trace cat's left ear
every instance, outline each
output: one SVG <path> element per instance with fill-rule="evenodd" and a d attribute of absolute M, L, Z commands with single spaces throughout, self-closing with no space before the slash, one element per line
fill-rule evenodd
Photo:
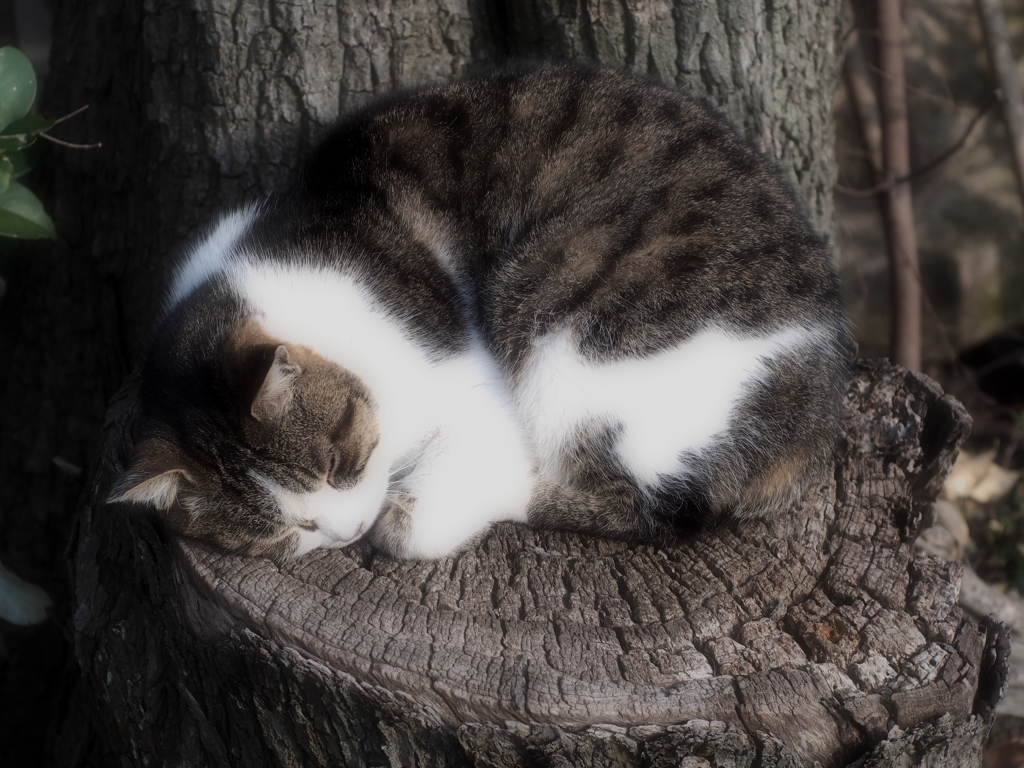
<path fill-rule="evenodd" d="M 133 503 L 155 507 L 162 511 L 168 510 L 174 503 L 183 484 L 193 482 L 184 466 L 177 446 L 171 439 L 164 437 L 150 437 L 139 442 L 133 450 L 127 469 L 115 480 L 107 503 Z"/>
<path fill-rule="evenodd" d="M 279 344 L 275 350 L 273 359 L 251 406 L 251 415 L 259 422 L 275 421 L 281 418 L 291 404 L 294 394 L 295 382 L 302 372 L 300 366 L 291 360 L 287 347 Z"/>

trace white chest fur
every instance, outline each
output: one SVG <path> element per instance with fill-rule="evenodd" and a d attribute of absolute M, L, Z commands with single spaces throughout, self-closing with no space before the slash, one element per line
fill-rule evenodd
<path fill-rule="evenodd" d="M 533 458 L 509 399 L 502 377 L 484 347 L 474 341 L 463 354 L 439 362 L 433 360 L 378 306 L 367 289 L 351 276 L 331 270 L 249 263 L 243 257 L 227 268 L 236 289 L 258 312 L 258 319 L 268 334 L 284 342 L 305 345 L 357 375 L 373 395 L 380 432 L 379 451 L 401 480 L 390 491 L 414 499 L 413 525 L 406 557 L 436 557 L 447 553 L 497 519 L 524 520 L 535 474 Z M 412 451 L 418 451 L 417 465 L 411 473 L 403 466 Z"/>

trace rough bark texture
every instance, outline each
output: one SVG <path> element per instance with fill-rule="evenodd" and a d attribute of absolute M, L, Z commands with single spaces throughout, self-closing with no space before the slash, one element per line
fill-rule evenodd
<path fill-rule="evenodd" d="M 219 212 L 287 181 L 301 156 L 339 111 L 396 86 L 442 78 L 513 55 L 583 56 L 621 62 L 708 95 L 781 161 L 822 229 L 831 230 L 832 140 L 829 114 L 836 73 L 837 2 L 731 0 L 715 3 L 429 0 L 388 3 L 65 0 L 57 12 L 47 114 L 93 105 L 64 135 L 72 141 L 104 141 L 103 150 L 59 153 L 45 180 L 62 244 L 26 251 L 0 321 L 0 387 L 5 405 L 0 502 L 0 557 L 54 592 L 86 678 L 79 685 L 73 663 L 49 701 L 49 720 L 24 705 L 18 663 L 0 674 L 0 739 L 63 721 L 45 740 L 53 764 L 315 765 L 552 764 L 734 765 L 844 764 L 872 747 L 869 765 L 907 764 L 906 755 L 976 747 L 991 693 L 974 698 L 986 638 L 950 602 L 958 575 L 954 567 L 912 558 L 908 548 L 955 441 L 957 409 L 924 382 L 881 368 L 858 379 L 866 432 L 850 431 L 850 449 L 837 481 L 785 522 L 733 530 L 661 551 L 505 527 L 459 558 L 432 565 L 397 564 L 355 551 L 310 557 L 280 573 L 260 560 L 238 561 L 163 539 L 147 522 L 95 507 L 103 476 L 74 468 L 102 467 L 93 448 L 106 406 L 135 360 L 158 306 L 174 254 Z M 20 659 L 59 654 L 60 634 L 54 624 L 14 649 Z M 72 603 L 61 599 L 64 545 L 77 507 Z"/>
<path fill-rule="evenodd" d="M 980 765 L 981 746 L 1006 670 L 1005 633 L 993 624 L 980 626 L 957 607 L 960 565 L 913 549 L 917 534 L 932 522 L 930 504 L 969 425 L 969 416 L 929 379 L 882 364 L 861 364 L 846 401 L 844 456 L 833 479 L 782 520 L 741 524 L 671 547 L 646 547 L 504 525 L 459 556 L 429 563 L 398 563 L 357 548 L 312 554 L 281 568 L 265 560 L 222 555 L 195 543 L 164 539 L 150 524 L 89 502 L 81 519 L 76 561 L 78 656 L 102 712 L 102 731 L 123 764 L 266 765 L 678 765 L 683 758 L 706 758 L 713 766 L 888 765 Z M 107 464 L 116 466 L 134 403 L 129 389 L 111 410 Z M 89 495 L 102 499 L 102 473 Z"/>

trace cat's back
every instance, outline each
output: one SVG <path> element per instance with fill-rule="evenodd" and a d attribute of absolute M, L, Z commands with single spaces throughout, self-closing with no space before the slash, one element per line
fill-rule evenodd
<path fill-rule="evenodd" d="M 320 146 L 278 217 L 269 216 L 264 232 L 287 242 L 332 242 L 330 258 L 366 262 L 384 297 L 399 293 L 400 283 L 416 285 L 413 297 L 425 298 L 413 314 L 431 317 L 427 304 L 466 302 L 498 355 L 514 367 L 537 337 L 571 314 L 584 349 L 599 356 L 652 352 L 707 327 L 709 319 L 741 333 L 780 329 L 794 322 L 816 323 L 827 310 L 839 322 L 837 284 L 825 251 L 776 168 L 720 118 L 682 93 L 619 70 L 594 66 L 560 65 L 510 70 L 390 98 L 344 120 Z"/>
<path fill-rule="evenodd" d="M 317 441 L 304 438 L 312 423 L 334 424 L 359 401 L 359 454 L 370 452 L 375 484 L 425 478 L 413 496 L 421 515 L 463 504 L 469 532 L 480 496 L 490 492 L 497 514 L 542 525 L 626 536 L 648 536 L 724 518 L 780 510 L 810 484 L 828 475 L 845 375 L 846 336 L 837 283 L 826 252 L 775 167 L 718 117 L 679 92 L 617 70 L 573 64 L 509 70 L 385 98 L 346 118 L 323 140 L 293 187 L 257 207 L 225 218 L 188 261 L 173 290 L 172 306 L 150 354 L 149 411 L 160 428 L 213 467 L 235 467 L 216 486 L 235 494 L 240 515 L 267 502 L 248 485 L 232 490 L 237 478 L 255 473 L 297 493 L 308 485 L 288 475 Z M 270 444 L 290 446 L 278 457 L 237 438 L 237 425 L 280 413 L 296 414 L 304 431 L 277 424 Z M 323 477 L 329 450 L 307 455 L 310 476 Z M 466 476 L 504 479 L 515 492 L 489 480 L 463 493 Z M 145 501 L 171 502 L 160 483 Z M 326 380 L 344 382 L 337 393 Z"/>
<path fill-rule="evenodd" d="M 429 266 L 463 300 L 465 313 L 506 372 L 537 452 L 542 475 L 563 483 L 579 466 L 589 466 L 583 486 L 600 477 L 642 488 L 641 517 L 715 517 L 727 509 L 749 512 L 782 506 L 827 466 L 836 434 L 849 345 L 837 281 L 824 244 L 810 226 L 778 169 L 719 117 L 682 93 L 617 69 L 564 65 L 506 72 L 434 88 L 364 113 L 341 127 L 314 160 L 309 189 L 344 206 L 366 204 L 399 235 L 384 248 L 399 270 Z"/>

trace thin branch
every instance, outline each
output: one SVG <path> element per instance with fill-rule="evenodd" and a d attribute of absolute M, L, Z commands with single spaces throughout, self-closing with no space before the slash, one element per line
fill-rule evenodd
<path fill-rule="evenodd" d="M 73 111 L 62 117 L 55 120 L 54 121 L 53 125 L 57 125 L 71 118 L 80 114 L 89 108 L 89 104 L 86 104 Z"/>
<path fill-rule="evenodd" d="M 1009 142 L 1014 161 L 1014 168 L 1019 192 L 1024 203 L 1024 99 L 1017 74 L 1016 65 L 1009 43 L 1009 37 L 1001 5 L 999 0 L 976 0 L 984 31 L 984 35 L 991 64 L 1003 95 L 1003 112 L 1009 135 Z"/>
<path fill-rule="evenodd" d="M 79 149 L 89 149 L 102 147 L 102 143 L 98 142 L 93 144 L 80 144 L 68 142 L 51 136 L 43 131 L 39 131 L 37 135 L 49 141 L 62 146 Z M 54 120 L 50 128 L 64 122 L 88 109 L 90 105 L 86 104 L 60 118 Z"/>
<path fill-rule="evenodd" d="M 894 362 L 912 370 L 919 370 L 921 365 L 921 290 L 916 235 L 910 185 L 907 181 L 895 181 L 907 177 L 910 172 L 909 132 L 905 88 L 905 64 L 903 54 L 903 25 L 899 0 L 877 0 L 879 30 L 878 49 L 879 67 L 883 74 L 879 79 L 879 103 L 882 120 L 884 172 L 890 186 L 885 197 L 885 217 L 891 276 L 891 356 Z"/>
<path fill-rule="evenodd" d="M 844 75 L 859 130 L 872 172 L 877 181 L 881 173 L 882 163 L 882 132 L 877 100 L 872 83 L 861 37 L 857 35 L 848 45 L 844 62 Z"/>
<path fill-rule="evenodd" d="M 49 135 L 44 132 L 39 132 L 38 135 L 43 138 L 49 141 L 59 145 L 71 148 L 86 149 L 98 148 L 102 147 L 102 142 L 99 142 L 91 144 L 77 144 L 58 139 Z"/>
<path fill-rule="evenodd" d="M 957 102 L 950 96 L 937 94 L 925 88 L 911 84 L 913 83 L 904 82 L 903 87 L 908 93 L 936 104 L 952 108 L 958 108 Z M 877 77 L 882 78 L 888 77 L 877 65 L 869 64 L 869 68 Z"/>
<path fill-rule="evenodd" d="M 881 182 L 867 189 L 860 190 L 836 184 L 836 189 L 844 194 L 857 197 L 870 197 L 889 190 L 895 185 L 911 181 L 933 170 L 948 160 L 964 146 L 977 125 L 981 120 L 1000 100 L 998 94 L 973 117 L 959 139 L 945 150 L 922 166 L 901 177 L 889 181 Z"/>

